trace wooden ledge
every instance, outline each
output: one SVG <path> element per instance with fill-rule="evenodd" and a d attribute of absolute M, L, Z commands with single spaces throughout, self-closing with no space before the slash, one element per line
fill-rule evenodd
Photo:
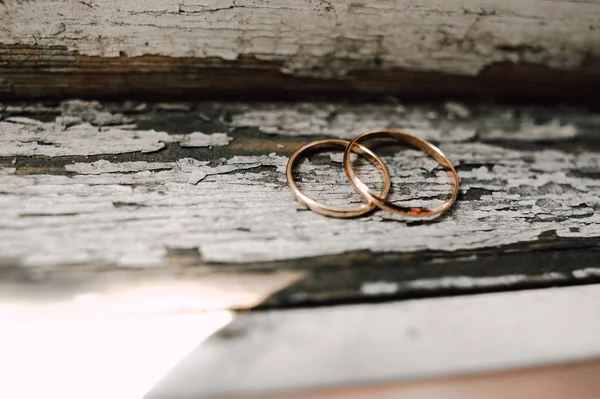
<path fill-rule="evenodd" d="M 330 97 L 399 95 L 404 97 L 435 98 L 445 97 L 484 100 L 519 100 L 543 102 L 562 100 L 577 102 L 592 102 L 600 90 L 600 60 L 590 58 L 577 69 L 564 70 L 528 63 L 499 62 L 488 65 L 477 75 L 473 76 L 395 68 L 385 68 L 354 70 L 343 76 L 334 78 L 307 77 L 283 72 L 281 62 L 260 60 L 253 57 L 241 57 L 233 61 L 211 58 L 177 57 L 152 55 L 112 57 L 86 56 L 59 46 L 4 45 L 0 44 L 0 95 L 5 98 L 56 98 L 79 97 L 114 98 L 195 98 L 256 99 L 275 98 Z"/>

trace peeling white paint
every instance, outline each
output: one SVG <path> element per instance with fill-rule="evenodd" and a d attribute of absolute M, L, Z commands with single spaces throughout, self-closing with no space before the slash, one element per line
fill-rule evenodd
<path fill-rule="evenodd" d="M 482 288 L 500 286 L 508 286 L 524 282 L 543 282 L 565 280 L 566 276 L 560 273 L 550 272 L 538 276 L 518 275 L 508 275 L 489 277 L 452 276 L 447 276 L 439 278 L 425 279 L 419 279 L 408 282 L 406 286 L 413 289 L 422 289 L 431 290 L 443 288 Z"/>
<path fill-rule="evenodd" d="M 76 163 L 64 166 L 67 171 L 85 175 L 97 175 L 105 173 L 126 173 L 147 171 L 168 170 L 177 168 L 183 171 L 192 171 L 201 166 L 207 165 L 209 161 L 201 161 L 186 158 L 175 162 L 166 162 L 162 163 L 154 162 L 131 162 L 113 163 L 107 160 L 101 160 L 90 163 Z"/>
<path fill-rule="evenodd" d="M 566 140 L 575 138 L 577 134 L 575 126 L 571 124 L 561 125 L 559 121 L 555 119 L 548 123 L 536 125 L 532 120 L 524 120 L 521 124 L 519 130 L 514 131 L 510 131 L 495 129 L 481 133 L 481 138 L 490 141 L 497 140 L 501 140 L 536 141 L 547 141 Z"/>
<path fill-rule="evenodd" d="M 176 136 L 179 142 L 182 147 L 210 147 L 227 146 L 233 139 L 225 133 L 218 133 L 206 134 L 199 132 L 189 133 L 191 134 L 179 135 Z"/>
<path fill-rule="evenodd" d="M 510 150 L 483 144 L 449 144 L 444 150 L 458 163 L 480 162 L 480 157 L 497 165 L 493 170 L 482 169 L 460 172 L 463 190 L 482 189 L 490 190 L 478 200 L 460 201 L 446 217 L 433 223 L 410 227 L 403 223 L 382 223 L 383 219 L 394 219 L 390 213 L 378 212 L 369 217 L 353 220 L 330 219 L 308 212 L 297 212 L 304 208 L 293 199 L 285 183 L 285 157 L 237 156 L 215 166 L 193 160 L 181 160 L 175 163 L 121 163 L 100 162 L 69 165 L 68 170 L 78 174 L 70 176 L 30 175 L 0 175 L 3 203 L 0 214 L 0 257 L 20 258 L 25 264 L 40 265 L 99 260 L 127 265 L 165 262 L 165 248 L 198 248 L 206 262 L 244 262 L 299 258 L 357 250 L 388 251 L 449 250 L 481 248 L 535 240 L 544 231 L 569 231 L 570 236 L 589 237 L 600 236 L 600 219 L 592 207 L 600 205 L 600 180 L 569 176 L 565 172 L 572 169 L 577 155 L 555 152 L 548 153 Z M 413 166 L 421 159 L 418 152 L 405 151 L 392 157 L 384 158 L 394 179 L 394 186 L 403 188 L 391 198 L 410 204 L 420 205 L 439 202 L 435 197 L 449 193 L 450 185 L 442 171 L 431 174 Z M 308 194 L 329 204 L 343 207 L 360 200 L 339 168 L 305 162 L 299 166 L 302 186 Z M 362 175 L 368 184 L 380 185 L 378 172 L 369 170 Z M 547 210 L 535 204 L 542 200 L 552 200 L 552 208 Z M 540 164 L 554 164 L 553 171 L 541 172 Z M 523 157 L 530 157 L 534 163 L 522 162 Z M 273 169 L 256 169 L 270 165 Z"/>
<path fill-rule="evenodd" d="M 465 119 L 470 117 L 472 115 L 471 114 L 468 108 L 464 105 L 459 103 L 451 102 L 447 102 L 447 103 L 443 105 L 448 113 L 448 117 L 456 117 Z"/>
<path fill-rule="evenodd" d="M 560 237 L 600 237 L 600 217 L 595 211 L 600 205 L 600 180 L 592 176 L 600 170 L 600 153 L 571 153 L 552 149 L 529 151 L 472 141 L 472 136 L 455 133 L 461 131 L 504 130 L 507 138 L 532 118 L 526 112 L 522 118 L 506 116 L 506 109 L 492 108 L 485 117 L 447 120 L 442 112 L 423 107 L 388 105 L 343 106 L 306 104 L 300 106 L 240 105 L 232 115 L 234 126 L 251 125 L 264 131 L 291 135 L 303 133 L 345 137 L 354 130 L 385 121 L 385 115 L 399 124 L 403 115 L 410 132 L 441 139 L 440 147 L 459 168 L 462 192 L 466 194 L 446 215 L 432 222 L 412 226 L 384 211 L 354 220 L 329 219 L 310 212 L 294 200 L 285 182 L 286 157 L 274 154 L 212 159 L 182 159 L 171 162 L 79 162 L 65 166 L 70 175 L 21 175 L 17 165 L 0 169 L 0 258 L 14 258 L 33 266 L 100 261 L 132 267 L 165 264 L 168 249 L 197 249 L 206 262 L 262 262 L 365 250 L 376 252 L 433 250 L 465 250 L 534 241 L 544 232 L 553 231 Z M 28 118 L 1 122 L 0 129 L 4 129 L 0 151 L 38 154 L 30 148 L 23 150 L 34 139 L 51 138 L 56 152 L 80 155 L 97 152 L 99 147 L 121 153 L 134 147 L 136 151 L 149 150 L 167 140 L 179 140 L 178 135 L 147 131 L 125 130 L 107 126 L 102 130 L 88 122 L 66 128 L 58 123 L 38 122 Z M 390 199 L 414 206 L 439 204 L 450 191 L 449 178 L 427 157 L 418 151 L 407 150 L 383 157 L 391 172 L 394 191 Z M 352 188 L 339 164 L 330 165 L 307 161 L 298 165 L 299 183 L 307 194 L 332 206 L 350 207 L 362 201 Z M 548 137 L 564 137 L 564 127 L 585 119 L 587 114 L 574 114 L 543 125 Z M 427 281 L 418 284 L 486 285 L 503 283 L 489 280 L 470 281 L 459 280 Z M 364 182 L 376 188 L 382 184 L 375 168 L 360 170 Z M 298 124 L 304 119 L 306 130 L 280 123 L 291 115 Z M 395 288 L 374 286 L 362 287 L 368 291 Z M 224 136 L 214 138 L 223 144 Z M 438 119 L 429 118 L 434 110 Z"/>
<path fill-rule="evenodd" d="M 369 296 L 370 295 L 378 296 L 379 295 L 388 295 L 396 293 L 399 289 L 399 283 L 394 282 L 377 281 L 379 282 L 366 282 L 362 284 L 360 290 L 361 294 Z"/>
<path fill-rule="evenodd" d="M 579 278 L 596 277 L 600 277 L 600 268 L 585 268 L 587 269 L 582 269 L 573 271 L 572 273 L 574 277 Z"/>
<path fill-rule="evenodd" d="M 103 1 L 70 3 L 58 0 L 48 0 L 43 2 L 6 1 L 0 7 L 0 18 L 3 28 L 0 32 L 0 43 L 66 47 L 83 55 L 108 57 L 154 55 L 174 57 L 219 58 L 232 61 L 245 56 L 281 63 L 284 72 L 322 77 L 340 77 L 351 71 L 399 67 L 408 69 L 475 75 L 490 63 L 503 61 L 540 64 L 553 68 L 569 69 L 580 65 L 585 58 L 600 56 L 600 42 L 591 39 L 600 26 L 599 1 L 491 1 L 450 2 L 442 0 L 406 0 L 400 3 L 386 2 L 268 0 L 257 3 L 251 0 L 223 1 Z"/>
<path fill-rule="evenodd" d="M 191 184 L 195 185 L 196 184 L 202 180 L 207 176 L 207 173 L 197 170 L 191 173 L 189 180 L 188 178 L 188 183 Z"/>
<path fill-rule="evenodd" d="M 57 121 L 67 126 L 83 123 L 89 123 L 98 126 L 105 126 L 126 125 L 132 123 L 131 119 L 120 113 L 115 113 L 105 110 L 101 103 L 97 101 L 71 100 L 66 100 L 61 103 L 61 118 Z M 41 111 L 38 106 L 31 110 Z"/>
<path fill-rule="evenodd" d="M 0 168 L 0 174 L 7 175 L 14 174 L 16 172 L 16 168 Z"/>
<path fill-rule="evenodd" d="M 166 143 L 177 143 L 185 147 L 196 147 L 227 146 L 232 139 L 224 133 L 206 134 L 199 132 L 171 135 L 165 132 L 157 132 L 153 130 L 136 130 L 134 125 L 126 128 L 122 126 L 114 127 L 101 127 L 108 120 L 116 121 L 120 118 L 111 119 L 103 115 L 101 120 L 97 120 L 98 112 L 85 118 L 68 119 L 65 125 L 65 116 L 57 117 L 54 122 L 44 122 L 24 117 L 12 117 L 0 122 L 0 156 L 29 156 L 38 155 L 53 156 L 118 154 L 132 152 L 138 152 L 147 153 L 157 151 L 165 147 Z M 81 122 L 85 119 L 90 119 L 100 124 L 99 126 L 86 122 Z"/>
<path fill-rule="evenodd" d="M 312 104 L 274 106 L 266 105 L 242 112 L 233 115 L 232 125 L 236 127 L 257 127 L 262 133 L 294 136 L 303 135 L 309 136 L 320 135 L 351 139 L 360 133 L 380 129 L 394 129 L 405 130 L 429 140 L 438 141 L 464 141 L 475 137 L 475 129 L 464 126 L 438 124 L 433 120 L 427 117 L 427 111 L 421 107 L 411 108 L 409 113 L 404 108 L 399 112 L 396 106 L 389 105 L 351 107 L 332 104 Z"/>
<path fill-rule="evenodd" d="M 129 152 L 152 152 L 162 149 L 170 139 L 167 133 L 151 131 L 133 131 L 118 129 L 103 130 L 87 123 L 69 127 L 52 123 L 46 123 L 30 120 L 11 118 L 11 120 L 0 122 L 0 156 L 28 156 L 37 155 L 56 156 L 79 155 L 117 154 Z"/>
<path fill-rule="evenodd" d="M 453 288 L 464 289 L 512 286 L 518 283 L 531 282 L 529 283 L 546 282 L 554 282 L 567 279 L 566 275 L 555 272 L 549 272 L 537 276 L 518 274 L 487 277 L 457 276 L 446 276 L 438 278 L 422 279 L 411 280 L 405 283 L 378 281 L 380 282 L 367 282 L 363 283 L 360 290 L 363 295 L 387 295 L 396 293 L 402 288 L 425 290 L 435 290 Z M 600 269 L 589 268 L 571 272 L 575 278 L 583 278 L 595 276 L 600 276 Z"/>
<path fill-rule="evenodd" d="M 399 107 L 395 105 L 344 106 L 329 103 L 323 104 L 308 103 L 300 105 L 264 105 L 243 110 L 233 115 L 231 125 L 235 127 L 254 127 L 266 134 L 271 134 L 295 136 L 301 135 L 312 136 L 329 136 L 352 140 L 358 134 L 374 130 L 387 129 L 401 130 L 435 142 L 460 142 L 472 140 L 477 136 L 487 141 L 515 140 L 522 141 L 558 141 L 571 140 L 579 134 L 574 122 L 555 119 L 549 122 L 536 124 L 529 113 L 516 117 L 510 113 L 490 112 L 483 117 L 471 117 L 471 112 L 466 106 L 456 103 L 445 104 L 448 115 L 440 115 L 431 108 L 425 107 Z"/>

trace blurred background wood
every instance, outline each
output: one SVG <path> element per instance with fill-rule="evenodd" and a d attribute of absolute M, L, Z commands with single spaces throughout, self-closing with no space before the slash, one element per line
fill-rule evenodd
<path fill-rule="evenodd" d="M 253 98 L 323 93 L 343 95 L 392 93 L 404 96 L 487 98 L 590 101 L 600 90 L 600 1 L 481 0 L 473 1 L 456 0 L 352 1 L 348 0 L 226 1 L 114 1 L 100 0 L 69 2 L 59 0 L 27 1 L 5 0 L 0 3 L 0 93 L 3 97 L 146 96 L 205 98 L 209 95 L 240 99 L 242 95 Z"/>

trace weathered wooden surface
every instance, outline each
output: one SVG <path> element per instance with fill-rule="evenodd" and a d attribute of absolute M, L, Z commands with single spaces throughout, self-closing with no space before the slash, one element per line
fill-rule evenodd
<path fill-rule="evenodd" d="M 312 0 L 262 1 L 258 3 L 248 0 L 224 1 L 111 1 L 67 2 L 58 0 L 30 1 L 0 1 L 0 94 L 7 96 L 77 96 L 169 94 L 203 96 L 205 92 L 261 94 L 268 92 L 389 92 L 434 96 L 438 94 L 485 96 L 588 98 L 597 94 L 600 84 L 600 1 L 483 0 L 325 1 Z"/>
<path fill-rule="evenodd" d="M 111 289 L 124 283 L 151 284 L 161 281 L 176 285 L 199 284 L 200 298 L 207 289 L 210 302 L 194 301 L 191 307 L 234 308 L 371 300 L 596 282 L 600 280 L 598 261 L 600 189 L 599 114 L 571 108 L 534 108 L 455 104 L 369 104 L 360 106 L 325 103 L 284 104 L 204 103 L 153 104 L 135 103 L 104 104 L 69 100 L 60 104 L 3 104 L 0 127 L 0 252 L 3 295 L 65 296 Z M 329 219 L 310 212 L 294 201 L 285 183 L 284 169 L 289 153 L 314 137 L 349 137 L 374 128 L 399 128 L 437 142 L 455 164 L 461 179 L 461 197 L 449 213 L 431 222 L 399 220 L 382 211 L 356 220 Z M 450 189 L 447 176 L 419 152 L 381 152 L 389 166 L 394 185 L 392 199 L 418 205 L 441 201 Z M 304 189 L 318 199 L 342 206 L 360 202 L 338 164 L 340 155 L 335 153 L 303 163 L 298 172 Z M 365 167 L 360 170 L 366 181 L 378 185 L 379 174 Z"/>
<path fill-rule="evenodd" d="M 376 391 L 361 395 L 361 387 L 376 386 L 383 387 L 391 382 L 513 369 L 594 358 L 600 356 L 600 322 L 596 316 L 600 311 L 600 285 L 574 287 L 401 302 L 261 312 L 239 315 L 230 323 L 212 336 L 182 361 L 147 395 L 146 399 L 253 398 L 271 398 L 269 394 L 280 393 L 272 398 L 286 398 L 284 393 L 317 392 L 309 398 L 373 398 Z M 448 389 L 431 396 L 406 396 L 410 398 L 451 397 L 452 389 Z M 392 391 L 380 398 L 403 397 Z M 513 393 L 502 397 L 539 397 Z M 565 389 L 561 398 L 578 396 Z M 347 396 L 334 388 L 346 387 Z M 587 385 L 594 390 L 597 394 L 598 385 Z M 289 397 L 303 398 L 300 394 Z"/>

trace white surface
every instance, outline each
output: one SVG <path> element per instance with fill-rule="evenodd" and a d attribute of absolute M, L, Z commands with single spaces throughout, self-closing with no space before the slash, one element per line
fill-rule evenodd
<path fill-rule="evenodd" d="M 0 302 L 0 376 L 0 398 L 13 399 L 56 398 L 67 399 L 140 399 L 162 376 L 205 339 L 232 319 L 232 312 L 224 311 L 186 314 L 144 313 L 104 312 L 102 297 L 82 297 L 68 303 L 36 306 L 15 302 Z"/>
<path fill-rule="evenodd" d="M 238 393 L 262 393 L 275 391 L 464 373 L 582 359 L 600 355 L 600 285 L 409 301 L 405 302 L 263 312 L 238 316 L 218 334 L 210 338 L 175 368 L 149 395 L 147 399 L 194 399 Z"/>
<path fill-rule="evenodd" d="M 125 1 L 103 0 L 72 2 L 49 0 L 33 2 L 8 0 L 0 4 L 0 43 L 35 45 L 39 47 L 63 46 L 82 55 L 117 57 L 126 56 L 158 55 L 174 57 L 219 58 L 232 61 L 244 56 L 282 63 L 283 72 L 321 77 L 340 76 L 354 70 L 367 70 L 397 67 L 418 70 L 475 75 L 494 62 L 508 61 L 540 64 L 555 68 L 575 68 L 585 59 L 599 56 L 600 1 L 596 0 L 579 1 L 505 0 L 379 0 L 362 1 L 346 0 L 265 0 L 258 2 L 251 0 L 177 0 Z"/>

